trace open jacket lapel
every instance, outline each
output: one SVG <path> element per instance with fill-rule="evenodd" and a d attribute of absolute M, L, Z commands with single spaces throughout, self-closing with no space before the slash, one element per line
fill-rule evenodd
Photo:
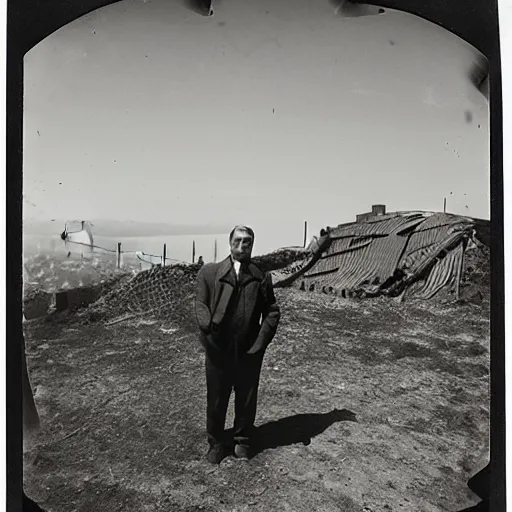
<path fill-rule="evenodd" d="M 234 293 L 239 293 L 239 300 L 233 312 L 234 318 L 230 319 L 229 326 L 234 322 L 235 332 L 230 333 L 231 327 L 227 327 L 229 335 L 235 334 L 238 348 L 248 354 L 253 354 L 263 351 L 270 342 L 275 334 L 280 318 L 280 311 L 275 299 L 270 275 L 263 272 L 255 265 L 251 263 L 241 269 L 238 280 L 230 257 L 221 262 L 205 266 L 205 270 L 199 275 L 198 290 L 196 300 L 196 313 L 202 333 L 206 336 L 203 341 L 214 345 L 217 341 L 217 335 L 224 335 L 223 323 Z"/>
<path fill-rule="evenodd" d="M 250 264 L 243 267 L 241 267 L 239 275 L 239 285 L 242 289 L 244 287 L 251 282 L 257 279 L 251 270 L 252 270 Z"/>
<path fill-rule="evenodd" d="M 232 296 L 237 287 L 241 290 L 253 281 L 261 281 L 262 277 L 258 269 L 251 264 L 242 266 L 239 273 L 239 281 L 237 284 L 237 278 L 230 256 L 220 263 L 215 279 L 215 303 L 213 308 L 212 323 L 215 326 L 219 326 L 225 315 Z M 244 293 L 244 303 L 247 298 Z"/>
<path fill-rule="evenodd" d="M 215 280 L 216 293 L 215 294 L 217 300 L 214 309 L 212 319 L 212 324 L 218 326 L 224 317 L 232 295 L 236 287 L 236 279 L 230 258 L 229 257 L 220 264 Z"/>

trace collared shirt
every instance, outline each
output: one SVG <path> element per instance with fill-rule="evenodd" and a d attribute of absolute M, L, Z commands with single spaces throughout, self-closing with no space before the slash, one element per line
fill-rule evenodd
<path fill-rule="evenodd" d="M 241 265 L 240 261 L 234 260 L 233 263 L 234 268 L 237 278 L 239 277 L 239 273 Z"/>

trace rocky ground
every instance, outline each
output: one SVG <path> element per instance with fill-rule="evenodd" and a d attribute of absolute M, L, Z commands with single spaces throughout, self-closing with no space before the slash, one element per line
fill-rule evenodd
<path fill-rule="evenodd" d="M 244 462 L 228 457 L 217 468 L 206 463 L 204 361 L 192 323 L 171 312 L 163 318 L 138 317 L 107 326 L 104 320 L 76 325 L 72 315 L 34 320 L 25 324 L 28 365 L 43 426 L 24 456 L 26 493 L 51 512 L 170 511 L 354 511 L 369 512 L 408 511 L 415 512 L 456 511 L 479 501 L 466 487 L 467 478 L 486 463 L 489 428 L 489 311 L 483 304 L 398 303 L 389 299 L 357 301 L 287 289 L 275 291 L 282 308 L 282 320 L 277 336 L 267 352 L 262 375 L 257 422 L 262 448 L 253 460 Z M 190 296 L 183 296 L 183 310 L 191 312 Z"/>

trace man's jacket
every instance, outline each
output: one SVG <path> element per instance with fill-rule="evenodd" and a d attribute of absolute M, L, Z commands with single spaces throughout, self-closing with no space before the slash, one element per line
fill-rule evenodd
<path fill-rule="evenodd" d="M 280 310 L 276 302 L 270 274 L 263 273 L 257 266 L 252 263 L 242 267 L 238 280 L 230 256 L 221 262 L 216 264 L 210 263 L 202 267 L 198 275 L 195 307 L 197 320 L 201 333 L 201 342 L 207 351 L 222 351 L 229 342 L 234 343 L 238 353 L 256 354 L 264 351 L 272 340 L 276 332 L 280 317 Z M 235 326 L 234 330 L 225 328 L 226 325 Z"/>

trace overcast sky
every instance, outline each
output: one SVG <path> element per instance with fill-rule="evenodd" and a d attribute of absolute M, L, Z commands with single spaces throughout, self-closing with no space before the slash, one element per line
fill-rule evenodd
<path fill-rule="evenodd" d="M 259 229 L 272 225 L 301 227 L 307 219 L 313 230 L 351 220 L 374 203 L 385 203 L 389 210 L 442 210 L 445 195 L 450 212 L 489 218 L 489 127 L 487 102 L 466 78 L 477 51 L 446 31 L 411 15 L 388 11 L 385 15 L 353 19 L 337 19 L 328 1 L 312 0 L 293 1 L 293 10 L 288 0 L 222 0 L 212 18 L 202 18 L 167 0 L 127 1 L 100 9 L 57 31 L 25 56 L 24 217 L 28 219 L 108 219 L 195 224 L 248 223 Z"/>

